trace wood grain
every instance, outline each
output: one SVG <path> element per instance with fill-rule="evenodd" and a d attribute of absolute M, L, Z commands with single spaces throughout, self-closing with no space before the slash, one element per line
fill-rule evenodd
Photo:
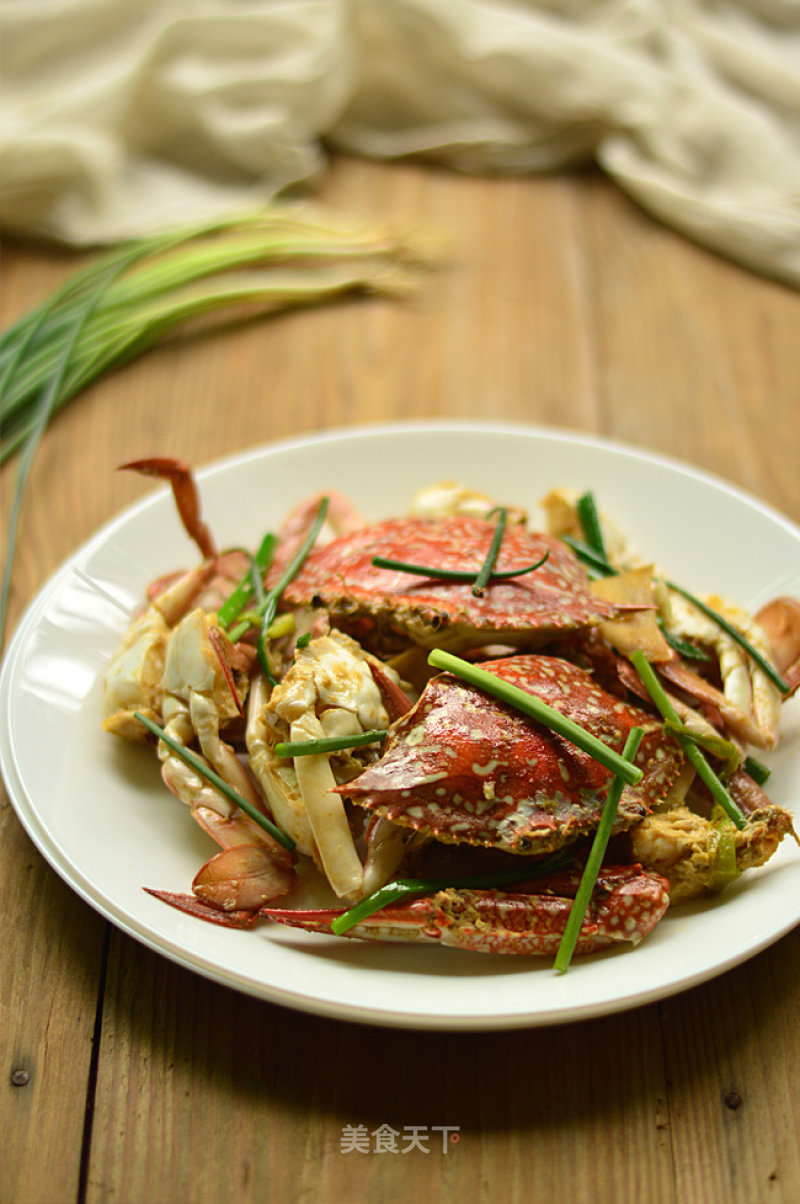
<path fill-rule="evenodd" d="M 387 1204 L 419 1196 L 442 1200 L 636 1199 L 651 1204 L 794 1202 L 800 1194 L 796 1084 L 800 1071 L 800 931 L 711 983 L 630 1013 L 556 1029 L 480 1034 L 398 1033 L 306 1016 L 244 997 L 175 966 L 107 926 L 54 876 L 3 801 L 0 819 L 4 911 L 0 1027 L 4 1072 L 0 1199 L 28 1204 L 80 1202 L 337 1201 L 348 1195 Z M 388 166 L 337 158 L 323 184 L 321 199 L 340 211 L 432 230 L 447 248 L 444 262 L 410 300 L 363 297 L 169 344 L 99 382 L 58 416 L 41 446 L 22 513 L 11 624 L 53 571 L 96 528 L 150 485 L 114 468 L 131 457 L 172 453 L 199 465 L 259 442 L 347 424 L 422 417 L 505 418 L 598 432 L 674 455 L 723 475 L 800 520 L 800 380 L 796 350 L 800 296 L 694 247 L 654 222 L 593 172 L 543 179 L 473 179 L 409 164 Z M 44 296 L 74 265 L 66 252 L 8 243 L 3 256 L 3 325 Z M 458 1126 L 457 1142 L 404 1153 L 343 1151 L 345 1126 L 392 1127 L 401 1148 L 412 1126 Z M 0 496 L 7 514 L 15 468 L 0 472 Z M 26 1086 L 11 1083 L 14 1069 L 30 1074 Z"/>

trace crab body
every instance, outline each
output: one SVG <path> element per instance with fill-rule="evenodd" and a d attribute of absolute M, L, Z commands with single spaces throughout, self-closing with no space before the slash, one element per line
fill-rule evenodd
<path fill-rule="evenodd" d="M 443 842 L 471 844 L 538 857 L 596 830 L 611 777 L 607 769 L 563 738 L 478 688 L 446 673 L 431 679 L 415 707 L 391 728 L 382 758 L 340 790 L 366 809 Z M 665 798 L 680 771 L 683 757 L 677 744 L 663 733 L 661 722 L 603 690 L 587 671 L 557 657 L 522 655 L 483 663 L 482 668 L 544 700 L 619 752 L 634 724 L 644 731 L 636 763 L 644 771 L 640 784 L 623 790 L 617 816 L 617 831 L 642 820 L 655 803 Z"/>
<path fill-rule="evenodd" d="M 590 627 L 617 614 L 615 606 L 592 595 L 587 577 L 571 550 L 557 539 L 515 525 L 507 530 L 494 569 L 499 573 L 527 567 L 547 556 L 546 562 L 533 573 L 491 582 L 481 597 L 473 594 L 471 583 L 446 580 L 373 565 L 373 557 L 402 561 L 432 568 L 479 573 L 491 543 L 495 525 L 486 519 L 455 515 L 442 518 L 396 518 L 351 532 L 312 552 L 283 597 L 287 605 L 323 605 L 330 614 L 332 623 L 379 652 L 387 653 L 412 644 L 455 650 L 494 642 L 526 647 L 538 646 L 560 632 Z"/>

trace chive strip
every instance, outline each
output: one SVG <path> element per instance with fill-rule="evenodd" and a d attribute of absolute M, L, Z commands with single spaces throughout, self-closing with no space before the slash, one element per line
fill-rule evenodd
<path fill-rule="evenodd" d="M 635 785 L 642 779 L 643 771 L 631 763 L 609 746 L 568 717 L 536 697 L 489 672 L 440 649 L 433 649 L 428 658 L 428 664 L 451 673 L 489 693 L 567 739 L 613 773 L 619 774 L 627 785 Z"/>
<path fill-rule="evenodd" d="M 769 778 L 772 770 L 753 756 L 748 755 L 745 759 L 743 766 L 744 771 L 757 785 L 762 786 L 766 783 Z"/>
<path fill-rule="evenodd" d="M 637 649 L 631 655 L 630 659 L 647 689 L 654 704 L 664 720 L 674 726 L 675 736 L 683 752 L 713 796 L 731 820 L 741 829 L 745 828 L 746 820 L 737 804 L 709 764 L 694 740 L 680 730 L 683 726 L 656 673 L 642 651 Z"/>
<path fill-rule="evenodd" d="M 722 773 L 726 778 L 739 767 L 741 756 L 740 751 L 734 743 L 715 732 L 714 734 L 694 731 L 680 720 L 676 723 L 669 719 L 664 720 L 664 730 L 675 736 L 681 736 L 691 741 L 717 760 L 724 762 Z"/>
<path fill-rule="evenodd" d="M 507 521 L 507 509 L 501 506 L 496 508 L 498 512 L 498 519 L 488 553 L 472 587 L 472 594 L 476 597 L 482 597 L 492 575 L 500 549 Z M 490 514 L 495 512 L 490 510 Z"/>
<path fill-rule="evenodd" d="M 399 879 L 380 888 L 334 919 L 331 924 L 331 931 L 336 935 L 342 935 L 367 918 L 386 907 L 419 895 L 431 894 L 448 889 L 494 889 L 529 880 L 559 868 L 571 860 L 572 854 L 563 849 L 555 854 L 540 860 L 533 866 L 489 874 L 431 879 Z"/>
<path fill-rule="evenodd" d="M 274 686 L 276 682 L 268 664 L 265 645 L 269 628 L 274 619 L 280 598 L 284 590 L 297 573 L 315 543 L 326 517 L 330 499 L 326 496 L 321 499 L 313 524 L 301 546 L 273 588 L 266 595 L 261 608 L 262 620 L 257 643 L 257 652 L 259 663 L 269 683 Z"/>
<path fill-rule="evenodd" d="M 777 672 L 767 659 L 730 623 L 721 615 L 697 597 L 671 581 L 667 580 L 666 585 L 681 595 L 698 608 L 709 618 L 719 626 L 743 648 L 782 693 L 786 694 L 790 693 L 790 687 Z"/>
<path fill-rule="evenodd" d="M 170 736 L 161 727 L 139 712 L 134 712 L 134 718 L 144 725 L 150 732 L 163 742 L 201 776 L 244 812 L 257 824 L 285 848 L 291 851 L 295 846 L 295 842 L 284 832 L 241 795 L 199 757 Z"/>
<path fill-rule="evenodd" d="M 379 742 L 386 737 L 387 731 L 374 729 L 360 734 L 339 737 L 321 738 L 307 741 L 279 742 L 274 746 L 274 753 L 281 758 L 322 754 Z"/>
<path fill-rule="evenodd" d="M 474 571 L 454 570 L 422 565 L 376 556 L 371 559 L 373 567 L 389 569 L 405 572 L 414 575 L 461 582 L 476 582 L 476 575 Z M 512 579 L 532 572 L 541 567 L 547 560 L 549 556 L 549 551 L 544 554 L 540 560 L 530 565 L 517 569 L 495 572 L 491 572 L 490 581 Z"/>
<path fill-rule="evenodd" d="M 582 924 L 594 890 L 616 816 L 624 784 L 621 776 L 615 775 L 608 791 L 599 823 L 555 958 L 554 968 L 560 975 L 566 972 L 574 952 Z M 629 731 L 622 755 L 625 760 L 633 763 L 643 735 L 643 728 L 633 727 Z"/>
<path fill-rule="evenodd" d="M 261 614 L 256 610 L 251 611 L 247 610 L 241 613 L 239 622 L 226 633 L 231 642 L 235 644 L 249 629 L 261 627 Z M 295 629 L 295 619 L 293 614 L 287 613 L 277 616 L 268 629 L 266 634 L 269 639 L 277 639 L 292 634 Z"/>
<path fill-rule="evenodd" d="M 618 575 L 618 571 L 604 557 L 597 554 L 586 544 L 567 535 L 561 535 L 560 541 L 570 547 L 579 559 L 588 566 L 605 576 Z"/>
<path fill-rule="evenodd" d="M 254 594 L 259 603 L 263 602 L 263 588 L 260 598 L 258 594 L 258 588 L 261 584 L 261 578 L 271 563 L 277 539 L 272 533 L 266 533 L 254 557 L 251 557 L 251 565 L 234 590 L 218 611 L 218 624 L 224 628 L 228 628 Z"/>
<path fill-rule="evenodd" d="M 657 617 L 657 623 L 662 635 L 670 647 L 680 655 L 683 659 L 701 662 L 708 662 L 712 659 L 705 650 L 687 640 L 678 637 L 670 633 L 666 628 L 661 618 Z"/>
<path fill-rule="evenodd" d="M 608 558 L 606 550 L 599 517 L 593 492 L 586 492 L 578 500 L 576 504 L 576 511 L 583 533 L 585 544 L 592 552 L 608 563 Z"/>

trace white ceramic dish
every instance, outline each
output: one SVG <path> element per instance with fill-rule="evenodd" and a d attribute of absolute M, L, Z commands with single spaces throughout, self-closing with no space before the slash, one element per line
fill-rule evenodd
<path fill-rule="evenodd" d="M 14 636 L 0 677 L 0 764 L 21 822 L 50 864 L 87 902 L 127 933 L 182 965 L 236 989 L 297 1009 L 360 1022 L 429 1029 L 495 1029 L 557 1023 L 606 1014 L 668 996 L 735 966 L 773 942 L 800 921 L 800 850 L 788 839 L 767 866 L 746 876 L 719 898 L 674 911 L 640 947 L 576 960 L 566 976 L 556 976 L 546 961 L 335 939 L 264 924 L 248 932 L 219 928 L 182 914 L 144 893 L 143 886 L 183 891 L 214 847 L 161 785 L 154 757 L 101 732 L 101 675 L 149 581 L 161 573 L 194 563 L 196 552 L 181 530 L 168 490 L 162 488 L 113 520 L 67 562 L 34 601 Z M 298 500 L 314 490 L 336 488 L 348 494 L 370 519 L 403 512 L 417 487 L 453 477 L 509 503 L 524 504 L 536 518 L 539 499 L 554 485 L 591 490 L 637 546 L 690 589 L 718 591 L 754 607 L 780 592 L 800 595 L 800 531 L 790 521 L 724 482 L 673 461 L 611 442 L 532 427 L 437 423 L 354 429 L 256 449 L 199 472 L 205 516 L 221 544 L 255 543 Z M 800 794 L 800 710 L 796 699 L 785 706 L 785 739 L 772 757 L 771 797 L 789 808 Z"/>

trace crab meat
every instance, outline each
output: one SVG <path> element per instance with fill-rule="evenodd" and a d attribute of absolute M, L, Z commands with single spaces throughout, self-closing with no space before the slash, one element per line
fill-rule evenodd
<path fill-rule="evenodd" d="M 460 516 L 487 519 L 498 509 L 498 503 L 486 494 L 460 484 L 451 480 L 428 486 L 418 491 L 412 499 L 409 512 L 412 516 L 430 518 Z M 508 523 L 525 525 L 527 521 L 527 513 L 518 507 L 506 507 Z"/>
<path fill-rule="evenodd" d="M 782 839 L 788 835 L 797 840 L 790 814 L 771 802 L 752 779 L 739 769 L 731 778 L 727 786 L 746 817 L 746 826 L 740 830 L 724 817 L 704 817 L 681 802 L 650 816 L 629 833 L 633 854 L 645 867 L 669 879 L 672 904 L 718 892 L 743 871 L 764 865 L 776 851 Z"/>
<path fill-rule="evenodd" d="M 336 791 L 339 784 L 360 773 L 366 761 L 376 755 L 369 745 L 333 756 L 323 754 L 278 758 L 273 747 L 279 741 L 304 741 L 336 736 L 351 736 L 388 728 L 390 717 L 384 698 L 388 692 L 400 690 L 398 678 L 385 666 L 378 666 L 352 639 L 335 630 L 297 650 L 294 664 L 267 700 L 264 688 L 254 685 L 246 738 L 252 767 L 279 821 L 284 823 L 300 851 L 314 858 L 338 896 L 357 899 L 363 890 L 363 868 L 343 800 Z M 379 833 L 382 845 L 388 836 L 384 829 Z M 390 865 L 384 850 L 380 864 Z"/>
<path fill-rule="evenodd" d="M 338 791 L 370 811 L 443 842 L 470 844 L 538 857 L 596 829 L 611 776 L 608 770 L 568 741 L 479 689 L 445 673 L 432 678 L 414 709 L 391 728 L 382 758 Z M 547 656 L 523 655 L 484 663 L 482 668 L 544 700 L 620 753 L 632 726 L 640 726 L 644 733 L 637 758 L 644 775 L 637 786 L 624 788 L 615 825 L 619 831 L 640 821 L 655 804 L 666 797 L 684 764 L 678 744 L 663 733 L 660 721 L 603 690 L 587 672 L 567 661 Z"/>
<path fill-rule="evenodd" d="M 450 888 L 404 904 L 386 907 L 348 931 L 347 936 L 386 941 L 423 941 L 476 952 L 533 955 L 554 955 L 558 950 L 580 879 L 579 871 L 562 871 L 534 880 L 507 893 L 495 890 L 461 890 Z M 600 873 L 575 946 L 578 954 L 591 953 L 623 940 L 636 944 L 663 918 L 669 904 L 668 882 L 656 874 L 642 872 L 639 866 L 605 867 Z M 261 914 L 279 922 L 314 932 L 329 932 L 331 922 L 342 912 L 325 909 L 308 910 L 265 908 Z"/>
<path fill-rule="evenodd" d="M 548 559 L 536 572 L 510 579 L 491 581 L 481 597 L 473 596 L 471 585 L 373 566 L 374 556 L 441 569 L 479 573 L 494 535 L 494 524 L 486 519 L 462 517 L 392 519 L 339 538 L 323 548 L 313 550 L 283 597 L 289 606 L 322 605 L 329 611 L 333 625 L 346 631 L 374 650 L 390 653 L 412 644 L 456 650 L 494 643 L 531 647 L 544 643 L 557 633 L 589 627 L 618 614 L 620 608 L 592 595 L 586 575 L 571 550 L 557 540 L 515 525 L 506 530 L 495 568 L 499 572 L 521 569 L 548 555 Z"/>

